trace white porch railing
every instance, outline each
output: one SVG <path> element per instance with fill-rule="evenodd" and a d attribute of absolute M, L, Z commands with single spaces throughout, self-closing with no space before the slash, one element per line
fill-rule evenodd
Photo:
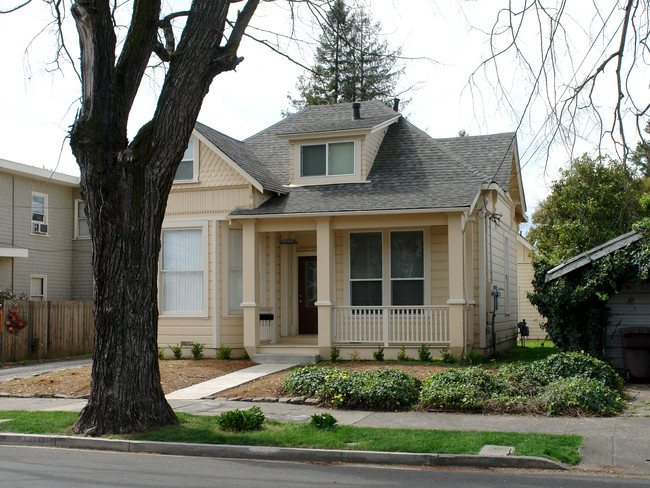
<path fill-rule="evenodd" d="M 343 307 L 335 307 L 334 343 L 382 343 L 386 346 L 390 345 L 417 344 L 425 343 L 432 344 L 449 345 L 449 308 L 445 306 L 400 306 L 360 307 L 347 306 Z"/>

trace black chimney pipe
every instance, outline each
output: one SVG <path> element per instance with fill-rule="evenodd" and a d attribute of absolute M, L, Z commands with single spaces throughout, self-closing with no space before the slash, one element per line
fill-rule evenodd
<path fill-rule="evenodd" d="M 352 104 L 353 112 L 353 118 L 354 120 L 358 120 L 361 119 L 360 110 L 360 103 L 356 102 Z"/>
<path fill-rule="evenodd" d="M 400 99 L 398 98 L 394 98 L 393 103 L 393 110 L 396 112 L 400 111 L 399 110 L 399 105 Z"/>

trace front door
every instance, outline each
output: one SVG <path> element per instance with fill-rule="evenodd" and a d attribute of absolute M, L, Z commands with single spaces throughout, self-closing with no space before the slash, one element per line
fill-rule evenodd
<path fill-rule="evenodd" d="M 298 330 L 299 334 L 318 334 L 318 309 L 315 304 L 317 299 L 317 281 L 316 258 L 315 256 L 298 257 L 298 311 L 299 325 Z"/>

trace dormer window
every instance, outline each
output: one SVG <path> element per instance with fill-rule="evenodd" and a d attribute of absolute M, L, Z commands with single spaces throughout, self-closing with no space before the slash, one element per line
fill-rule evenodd
<path fill-rule="evenodd" d="M 355 173 L 355 168 L 354 141 L 348 141 L 346 142 L 340 142 L 320 144 L 306 145 L 301 145 L 301 177 L 352 175 Z"/>
<path fill-rule="evenodd" d="M 198 181 L 198 142 L 193 139 L 190 139 L 188 146 L 179 165 L 174 179 L 174 183 L 181 183 L 194 182 Z"/>

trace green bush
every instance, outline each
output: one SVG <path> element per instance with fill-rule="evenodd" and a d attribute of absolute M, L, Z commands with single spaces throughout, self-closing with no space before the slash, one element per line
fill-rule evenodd
<path fill-rule="evenodd" d="M 377 351 L 375 351 L 372 353 L 375 360 L 380 361 L 384 361 L 384 348 L 380 346 Z"/>
<path fill-rule="evenodd" d="M 598 380 L 608 387 L 618 391 L 622 391 L 623 383 L 622 379 L 609 364 L 585 353 L 569 352 L 565 352 L 552 355 L 545 359 L 532 363 L 531 372 L 540 383 L 545 384 L 550 384 L 561 379 L 578 377 Z"/>
<path fill-rule="evenodd" d="M 622 394 L 614 389 L 607 386 L 600 380 L 574 376 L 570 378 L 563 378 L 550 385 L 542 395 L 542 401 L 546 413 L 550 415 L 574 414 L 596 414 L 608 416 L 620 413 L 625 404 Z"/>
<path fill-rule="evenodd" d="M 167 347 L 169 347 L 173 354 L 175 360 L 180 360 L 182 357 L 182 348 L 179 344 L 174 346 L 170 345 Z"/>
<path fill-rule="evenodd" d="M 397 354 L 397 360 L 400 361 L 408 361 L 412 359 L 408 357 L 406 353 L 405 347 L 403 344 Z"/>
<path fill-rule="evenodd" d="M 194 343 L 191 350 L 192 356 L 194 360 L 200 360 L 204 358 L 204 354 L 203 352 L 204 348 L 204 344 L 198 343 Z"/>
<path fill-rule="evenodd" d="M 482 408 L 492 395 L 499 392 L 499 384 L 496 378 L 492 373 L 477 367 L 469 367 L 467 368 L 451 369 L 432 375 L 423 382 L 420 394 L 420 403 L 427 408 L 441 409 L 475 410 Z"/>
<path fill-rule="evenodd" d="M 349 371 L 338 368 L 325 368 L 305 367 L 293 371 L 285 378 L 283 385 L 291 393 L 314 396 L 335 406 L 343 406 L 351 408 L 365 408 L 379 410 L 391 410 L 408 407 L 417 401 L 419 381 L 403 372 L 390 369 L 385 369 L 373 371 Z"/>
<path fill-rule="evenodd" d="M 249 360 L 251 359 L 250 356 L 246 350 L 244 348 L 244 350 L 241 357 L 242 360 Z"/>
<path fill-rule="evenodd" d="M 230 360 L 232 355 L 232 349 L 227 346 L 223 345 L 218 348 L 217 353 L 217 359 L 220 360 Z"/>
<path fill-rule="evenodd" d="M 456 363 L 456 358 L 451 353 L 448 349 L 444 348 L 440 350 L 441 354 L 441 358 L 444 363 L 452 364 Z"/>
<path fill-rule="evenodd" d="M 245 411 L 237 409 L 232 411 L 225 412 L 216 417 L 216 422 L 222 430 L 241 431 L 259 430 L 266 419 L 259 407 L 255 406 L 250 409 Z"/>
<path fill-rule="evenodd" d="M 465 362 L 470 365 L 475 365 L 483 363 L 484 359 L 482 355 L 476 352 L 469 348 L 466 352 Z"/>
<path fill-rule="evenodd" d="M 337 419 L 328 413 L 324 413 L 319 415 L 315 414 L 311 416 L 311 424 L 318 429 L 326 430 L 335 427 L 337 423 Z"/>
<path fill-rule="evenodd" d="M 165 358 L 165 351 L 163 347 L 158 347 L 157 353 L 159 361 L 160 360 L 164 360 Z"/>
<path fill-rule="evenodd" d="M 335 346 L 331 348 L 329 358 L 330 362 L 334 363 L 339 361 L 340 359 L 340 348 Z"/>
<path fill-rule="evenodd" d="M 419 361 L 424 362 L 430 362 L 431 360 L 430 347 L 426 344 L 422 343 L 418 350 L 418 357 Z"/>

